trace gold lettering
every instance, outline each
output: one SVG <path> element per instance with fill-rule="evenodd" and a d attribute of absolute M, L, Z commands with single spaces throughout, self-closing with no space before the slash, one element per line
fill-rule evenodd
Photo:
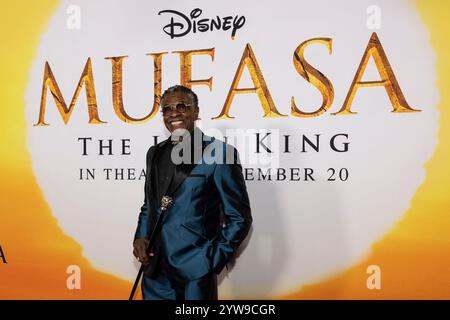
<path fill-rule="evenodd" d="M 249 43 L 247 43 L 240 61 L 232 83 L 222 110 L 220 114 L 212 119 L 229 119 L 234 117 L 229 116 L 229 111 L 235 94 L 240 94 L 257 93 L 259 99 L 264 111 L 263 117 L 275 118 L 278 117 L 286 117 L 287 115 L 280 114 L 276 108 L 256 59 L 255 55 Z M 249 88 L 237 88 L 245 66 L 248 68 L 252 81 L 255 87 Z"/>
<path fill-rule="evenodd" d="M 296 49 L 294 53 L 293 60 L 294 65 L 298 73 L 306 80 L 317 88 L 321 92 L 323 100 L 322 99 L 322 104 L 319 109 L 313 112 L 304 112 L 298 109 L 293 96 L 291 98 L 291 115 L 299 117 L 315 117 L 320 115 L 328 110 L 332 104 L 334 99 L 334 89 L 332 84 L 326 76 L 306 62 L 304 55 L 305 48 L 311 44 L 317 43 L 326 45 L 330 55 L 332 52 L 332 39 L 328 38 L 314 38 L 301 43 Z"/>
<path fill-rule="evenodd" d="M 95 90 L 94 81 L 92 71 L 91 59 L 88 58 L 74 94 L 68 109 L 67 106 L 48 62 L 48 61 L 45 62 L 45 66 L 42 89 L 40 109 L 38 122 L 33 126 L 45 126 L 50 125 L 44 122 L 45 115 L 47 87 L 50 89 L 56 105 L 60 113 L 65 124 L 67 124 L 73 111 L 77 99 L 83 85 L 85 85 L 88 106 L 89 122 L 91 124 L 107 123 L 99 119 Z"/>
<path fill-rule="evenodd" d="M 383 86 L 385 89 L 391 102 L 393 108 L 392 112 L 413 112 L 422 111 L 411 108 L 406 101 L 389 62 L 382 46 L 376 33 L 374 32 L 371 37 L 365 51 L 346 98 L 342 107 L 337 113 L 331 113 L 332 115 L 343 114 L 358 114 L 350 110 L 354 98 L 358 89 L 362 87 Z M 377 81 L 361 81 L 362 78 L 370 57 L 373 57 L 379 74 L 380 74 L 381 80 Z"/>
<path fill-rule="evenodd" d="M 208 49 L 191 50 L 183 51 L 175 51 L 172 53 L 178 53 L 180 56 L 180 84 L 191 89 L 193 85 L 208 85 L 210 92 L 212 89 L 212 77 L 206 79 L 192 80 L 192 55 L 207 55 L 211 56 L 212 61 L 214 61 L 214 48 L 210 48 Z"/>
<path fill-rule="evenodd" d="M 162 63 L 162 56 L 168 52 L 162 52 L 160 53 L 151 53 L 146 55 L 152 56 L 154 61 L 154 92 L 153 107 L 149 114 L 142 118 L 134 118 L 127 114 L 124 107 L 122 90 L 123 88 L 122 73 L 123 69 L 122 66 L 124 58 L 129 56 L 107 57 L 104 59 L 112 61 L 112 95 L 113 107 L 116 114 L 121 120 L 127 123 L 144 123 L 153 118 L 158 113 L 162 87 L 162 77 L 161 73 Z"/>

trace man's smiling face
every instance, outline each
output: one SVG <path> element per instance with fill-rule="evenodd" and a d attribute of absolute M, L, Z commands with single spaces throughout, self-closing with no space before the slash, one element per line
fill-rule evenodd
<path fill-rule="evenodd" d="M 191 131 L 194 127 L 195 120 L 198 118 L 198 114 L 199 110 L 198 106 L 194 106 L 194 102 L 190 95 L 183 92 L 175 91 L 165 96 L 161 101 L 161 109 L 164 110 L 164 107 L 168 106 L 172 108 L 169 112 L 163 113 L 163 117 L 164 123 L 166 127 L 171 133 L 177 129 L 185 129 Z M 184 104 L 186 107 L 184 112 L 179 112 L 176 107 L 179 104 Z"/>

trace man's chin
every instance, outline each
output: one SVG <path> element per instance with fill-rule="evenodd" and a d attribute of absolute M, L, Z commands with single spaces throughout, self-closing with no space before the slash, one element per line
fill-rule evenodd
<path fill-rule="evenodd" d="M 181 132 L 185 130 L 187 130 L 185 126 L 184 125 L 180 125 L 178 126 L 174 126 L 170 127 L 173 129 L 171 131 L 172 133 L 176 131 L 177 130 L 179 130 Z"/>

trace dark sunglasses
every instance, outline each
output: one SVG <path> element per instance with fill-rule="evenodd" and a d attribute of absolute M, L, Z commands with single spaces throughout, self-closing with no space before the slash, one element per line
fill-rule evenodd
<path fill-rule="evenodd" d="M 163 115 L 167 115 L 171 113 L 173 109 L 175 109 L 180 113 L 185 113 L 189 107 L 192 107 L 189 105 L 187 105 L 183 103 L 180 103 L 175 106 L 169 106 L 167 105 L 162 107 L 161 110 L 161 111 Z"/>

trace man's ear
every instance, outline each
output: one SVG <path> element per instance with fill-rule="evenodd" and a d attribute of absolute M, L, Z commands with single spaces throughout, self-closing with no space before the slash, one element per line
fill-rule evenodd
<path fill-rule="evenodd" d="M 195 120 L 201 120 L 199 116 L 199 107 L 197 106 L 194 108 Z"/>

